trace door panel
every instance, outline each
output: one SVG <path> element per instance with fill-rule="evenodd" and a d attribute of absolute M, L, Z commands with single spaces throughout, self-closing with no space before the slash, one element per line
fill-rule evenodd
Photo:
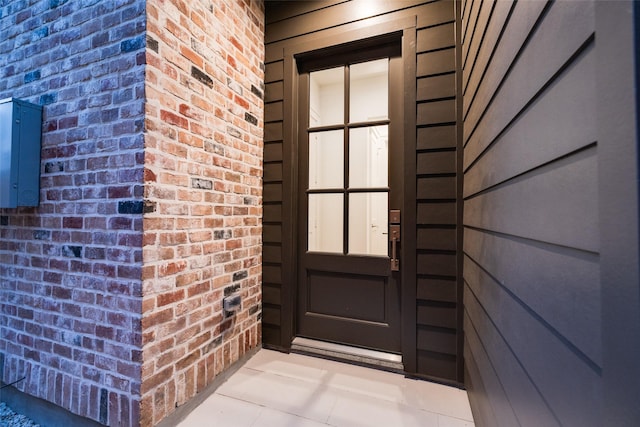
<path fill-rule="evenodd" d="M 308 292 L 308 314 L 324 315 L 348 319 L 384 323 L 386 319 L 384 307 L 387 281 L 385 277 L 377 276 L 351 275 L 309 270 L 307 274 Z M 370 303 L 362 305 L 362 300 L 365 295 Z"/>
<path fill-rule="evenodd" d="M 400 273 L 390 269 L 389 210 L 402 207 L 402 169 L 394 165 L 402 164 L 402 112 L 389 109 L 390 96 L 401 96 L 401 91 L 394 92 L 393 88 L 401 87 L 402 61 L 396 45 L 388 56 L 381 55 L 380 49 L 373 49 L 374 57 L 364 59 L 360 50 L 357 63 L 350 63 L 347 55 L 342 63 L 299 73 L 299 128 L 299 165 L 298 308 L 296 331 L 299 336 L 397 353 L 401 350 L 400 323 Z"/>

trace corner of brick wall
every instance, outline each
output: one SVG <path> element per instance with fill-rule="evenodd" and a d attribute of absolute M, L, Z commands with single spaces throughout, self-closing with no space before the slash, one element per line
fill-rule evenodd
<path fill-rule="evenodd" d="M 145 27 L 144 6 L 140 1 L 13 0 L 0 2 L 0 99 L 13 97 L 44 105 L 41 174 L 41 202 L 38 208 L 0 209 L 0 352 L 6 357 L 1 380 L 7 383 L 26 377 L 15 386 L 23 392 L 46 400 L 74 413 L 110 425 L 138 425 L 141 364 L 142 225 Z"/>
<path fill-rule="evenodd" d="M 146 426 L 156 424 L 212 382 L 215 377 L 261 341 L 261 270 L 264 37 L 264 11 L 262 2 L 251 0 L 170 1 L 148 0 L 147 5 L 147 39 L 145 165 L 145 204 L 143 254 L 143 350 L 141 423 Z M 234 316 L 224 313 L 223 297 L 241 295 L 241 308 Z"/>

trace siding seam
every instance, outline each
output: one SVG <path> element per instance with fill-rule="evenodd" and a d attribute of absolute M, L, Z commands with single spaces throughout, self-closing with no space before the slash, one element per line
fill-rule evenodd
<path fill-rule="evenodd" d="M 576 60 L 591 47 L 595 40 L 595 34 L 592 33 L 590 37 L 574 52 L 550 78 L 515 115 L 496 136 L 476 157 L 464 170 L 465 175 L 499 140 L 502 136 L 520 117 L 526 113 L 529 109 L 547 90 L 557 80 L 563 75 Z M 480 117 L 474 131 L 482 120 L 482 118 L 499 90 L 498 89 Z M 465 144 L 465 148 L 473 133 L 473 130 Z M 500 83 L 500 87 L 504 81 Z"/>
<path fill-rule="evenodd" d="M 554 159 L 543 163 L 490 186 L 463 198 L 464 202 L 475 198 L 498 190 L 519 181 L 527 179 L 526 176 L 531 174 L 553 164 L 569 158 L 582 152 L 587 151 L 597 146 L 597 141 L 592 141 L 586 145 Z"/>
<path fill-rule="evenodd" d="M 463 254 L 470 260 L 482 271 L 496 283 L 499 287 L 531 316 L 543 326 L 575 355 L 580 360 L 596 374 L 602 377 L 602 368 L 577 347 L 561 333 L 536 312 L 500 281 L 500 280 L 487 270 L 466 252 Z M 503 336 L 498 327 L 493 320 L 485 310 L 484 307 L 465 279 L 466 286 L 478 301 L 493 325 L 507 346 L 514 355 L 516 354 L 510 346 L 507 339 Z M 521 365 L 524 371 L 527 375 L 536 389 L 540 392 L 537 387 L 536 383 L 529 375 L 527 370 Z"/>
<path fill-rule="evenodd" d="M 600 254 L 597 252 L 590 251 L 583 249 L 544 241 L 521 236 L 501 232 L 489 229 L 485 229 L 469 225 L 464 225 L 464 229 L 468 229 L 501 238 L 537 247 L 538 248 L 551 251 L 556 252 L 558 248 L 566 249 L 571 252 L 575 252 L 575 254 L 570 256 L 592 262 L 598 262 Z"/>
<path fill-rule="evenodd" d="M 480 87 L 480 83 L 483 81 L 486 74 L 507 28 L 515 9 L 517 2 L 513 2 L 505 20 L 505 22 L 495 42 L 495 44 L 488 57 L 486 65 L 478 81 L 478 84 L 471 96 L 471 100 L 467 109 L 466 114 L 463 110 L 463 122 L 465 121 Z M 494 92 L 494 96 L 498 92 L 503 80 L 508 76 L 510 70 L 517 61 L 517 58 L 524 49 L 524 45 L 523 45 L 508 68 L 503 79 Z M 526 43 L 532 35 L 539 24 L 543 20 L 541 15 L 524 43 Z M 466 96 L 467 88 L 465 83 L 464 95 Z M 481 122 L 482 116 L 480 116 L 476 125 Z M 487 108 L 493 99 L 493 96 L 487 105 Z M 468 81 L 471 81 L 471 74 L 469 74 Z"/>
<path fill-rule="evenodd" d="M 476 327 L 472 316 L 465 307 L 464 312 L 480 344 L 482 350 L 486 355 L 488 361 L 493 371 L 495 378 L 500 385 L 509 404 L 509 407 L 520 426 L 521 424 L 517 414 L 514 409 L 514 405 L 512 404 L 506 389 L 489 353 L 482 340 L 481 336 Z M 504 342 L 516 361 L 532 384 L 555 418 L 557 418 L 542 395 L 531 378 L 530 377 L 499 330 L 471 288 L 466 280 L 463 280 L 466 290 L 472 294 L 480 307 L 496 332 Z M 467 345 L 475 363 L 478 357 L 474 355 L 474 347 L 471 345 Z M 490 400 L 489 403 L 494 414 L 498 412 L 494 407 L 494 400 Z M 478 371 L 482 379 L 482 373 L 478 370 Z M 482 384 L 486 384 L 485 379 Z"/>
<path fill-rule="evenodd" d="M 487 19 L 487 23 L 484 30 L 478 43 L 478 47 L 473 58 L 469 71 L 469 76 L 471 76 L 475 68 L 479 55 L 480 51 L 480 47 L 482 46 L 491 23 L 497 2 L 498 1 L 494 1 L 491 10 Z M 469 55 L 471 51 L 467 49 L 467 52 L 465 53 L 465 57 L 461 72 L 467 68 L 468 63 L 469 59 Z M 471 81 L 470 77 L 464 85 L 463 92 L 463 96 L 465 95 L 468 87 L 468 83 Z M 470 47 L 473 42 L 473 37 L 468 45 Z M 511 13 L 509 12 L 507 20 Z M 466 46 L 464 43 L 462 46 Z"/>

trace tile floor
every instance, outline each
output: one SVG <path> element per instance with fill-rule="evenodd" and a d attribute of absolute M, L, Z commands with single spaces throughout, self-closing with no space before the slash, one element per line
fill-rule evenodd
<path fill-rule="evenodd" d="M 296 354 L 288 354 L 262 349 L 189 415 L 178 427 L 320 427 L 324 426 L 345 427 L 414 427 L 474 427 L 473 420 L 466 391 L 425 381 L 407 379 L 402 375 Z"/>

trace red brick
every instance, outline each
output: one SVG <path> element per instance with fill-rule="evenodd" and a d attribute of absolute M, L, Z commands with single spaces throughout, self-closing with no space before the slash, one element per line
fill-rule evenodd
<path fill-rule="evenodd" d="M 245 111 L 260 118 L 263 102 L 246 88 L 263 81 L 263 11 L 260 2 L 222 2 L 211 11 L 194 2 L 149 0 L 142 14 L 124 4 L 104 13 L 102 1 L 73 12 L 70 8 L 8 10 L 7 22 L 14 22 L 18 31 L 30 21 L 46 21 L 69 50 L 91 59 L 90 64 L 70 62 L 67 57 L 49 59 L 47 77 L 27 84 L 22 77 L 9 95 L 30 97 L 46 85 L 57 101 L 45 106 L 42 155 L 46 171 L 41 178 L 42 202 L 38 209 L 5 212 L 11 226 L 1 229 L 2 251 L 0 277 L 18 297 L 7 310 L 3 345 L 7 366 L 26 374 L 24 389 L 90 419 L 110 425 L 151 427 L 214 380 L 215 376 L 260 341 L 258 321 L 242 311 L 231 321 L 221 316 L 222 288 L 229 285 L 236 270 L 250 268 L 248 277 L 239 282 L 250 307 L 259 303 L 260 267 L 262 120 L 256 127 L 245 122 Z M 29 43 L 15 46 L 5 68 L 29 70 Z M 118 214 L 118 201 L 147 201 L 143 215 Z M 190 76 L 192 64 L 212 78 L 211 85 L 202 85 Z M 149 38 L 146 48 L 126 52 L 121 43 L 144 39 Z M 191 188 L 192 178 L 213 181 L 213 189 Z M 216 240 L 211 230 L 229 228 L 231 236 Z M 53 46 L 52 35 L 39 41 L 45 49 Z M 69 245 L 82 247 L 78 259 L 68 250 Z M 101 404 L 108 404 L 107 420 L 101 420 Z M 101 43 L 115 34 L 113 45 Z M 257 198 L 249 207 L 244 197 Z M 212 344 L 222 329 L 225 337 Z M 176 347 L 176 339 L 185 340 L 181 348 Z M 63 25 L 62 19 L 73 20 L 73 25 Z M 33 231 L 48 231 L 36 238 Z M 86 50 L 95 41 L 95 51 Z"/>
<path fill-rule="evenodd" d="M 166 110 L 161 110 L 161 120 L 167 123 L 172 125 L 176 125 L 184 129 L 188 129 L 188 121 L 185 117 L 181 117 L 174 113 Z"/>

